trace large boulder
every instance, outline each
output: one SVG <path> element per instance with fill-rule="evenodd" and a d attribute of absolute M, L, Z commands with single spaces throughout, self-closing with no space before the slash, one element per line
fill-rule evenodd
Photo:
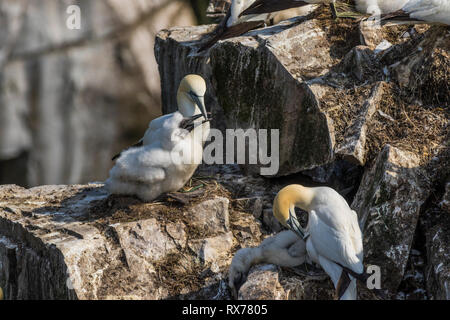
<path fill-rule="evenodd" d="M 426 230 L 425 235 L 425 242 L 427 253 L 427 258 L 428 262 L 425 274 L 427 287 L 429 294 L 433 299 L 440 300 L 450 300 L 450 210 L 448 206 L 448 202 L 450 197 L 450 183 L 447 183 L 444 193 L 441 199 L 434 199 L 433 204 L 424 212 L 423 229 Z"/>
<path fill-rule="evenodd" d="M 422 205 L 428 197 L 429 192 L 427 184 L 423 181 L 424 173 L 423 169 L 420 165 L 419 157 L 412 153 L 404 151 L 387 144 L 380 153 L 371 169 L 366 171 L 351 207 L 358 213 L 360 224 L 364 237 L 364 264 L 377 265 L 381 270 L 381 285 L 384 289 L 388 289 L 391 294 L 395 294 L 403 276 L 408 259 Z"/>
<path fill-rule="evenodd" d="M 368 45 L 368 40 L 361 36 L 362 26 L 352 20 L 334 20 L 322 18 L 330 13 L 327 8 L 321 8 L 307 16 L 297 17 L 275 25 L 251 31 L 242 36 L 220 41 L 208 50 L 198 52 L 206 35 L 214 26 L 180 27 L 160 31 L 156 38 L 155 53 L 161 75 L 163 112 L 176 111 L 176 93 L 178 81 L 187 73 L 200 73 L 208 81 L 207 104 L 213 115 L 213 126 L 220 129 L 279 129 L 279 159 L 280 167 L 277 176 L 287 175 L 329 164 L 339 158 L 359 166 L 364 166 L 369 158 L 367 140 L 370 121 L 377 112 L 386 92 L 386 82 L 396 63 L 408 63 L 408 59 L 402 60 L 411 49 L 420 50 L 420 41 L 409 47 L 401 45 L 408 40 L 401 36 L 406 30 L 397 26 L 385 27 L 374 30 L 381 42 L 387 39 L 396 42 L 386 49 L 378 43 Z M 424 38 L 430 46 L 442 46 L 442 38 L 431 32 Z M 263 164 L 247 164 L 242 166 L 250 173 L 258 172 Z M 394 50 L 398 55 L 388 53 Z"/>

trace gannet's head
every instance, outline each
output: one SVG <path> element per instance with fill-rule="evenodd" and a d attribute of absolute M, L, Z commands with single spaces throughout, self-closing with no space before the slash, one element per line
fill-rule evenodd
<path fill-rule="evenodd" d="M 184 77 L 181 81 L 178 90 L 177 94 L 178 110 L 182 113 L 184 117 L 191 117 L 197 114 L 203 114 L 205 120 L 208 120 L 206 109 L 204 103 L 204 97 L 206 90 L 206 84 L 204 80 L 201 76 L 194 74 L 189 74 Z"/>
<path fill-rule="evenodd" d="M 310 204 L 313 198 L 313 193 L 310 189 L 300 185 L 289 185 L 281 189 L 276 196 L 273 205 L 273 213 L 275 217 L 281 224 L 300 235 L 300 237 L 305 238 L 305 230 L 301 226 L 295 214 L 295 207 L 298 207 L 304 210 L 308 210 Z"/>

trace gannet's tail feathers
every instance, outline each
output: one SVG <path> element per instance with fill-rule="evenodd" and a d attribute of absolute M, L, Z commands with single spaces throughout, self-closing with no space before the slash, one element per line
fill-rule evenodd
<path fill-rule="evenodd" d="M 338 265 L 344 270 L 342 271 L 347 273 L 356 279 L 365 284 L 367 284 L 367 280 L 371 276 L 365 271 L 359 274 L 348 268 L 340 264 L 335 262 Z M 388 298 L 387 297 L 385 293 L 382 289 L 372 289 L 375 295 L 384 300 Z M 345 293 L 345 288 L 344 291 Z"/>
<path fill-rule="evenodd" d="M 270 13 L 283 10 L 310 5 L 311 3 L 299 0 L 257 0 L 250 6 L 240 13 L 239 17 L 252 14 L 259 14 Z"/>
<path fill-rule="evenodd" d="M 140 141 L 127 148 L 123 150 L 119 153 L 113 156 L 111 160 L 113 161 L 119 157 L 122 153 L 123 152 L 131 148 L 139 147 L 143 146 L 143 139 L 140 140 Z"/>

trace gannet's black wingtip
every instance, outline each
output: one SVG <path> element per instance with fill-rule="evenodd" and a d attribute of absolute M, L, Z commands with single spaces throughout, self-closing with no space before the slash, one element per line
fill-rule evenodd
<path fill-rule="evenodd" d="M 284 10 L 299 7 L 312 4 L 307 2 L 299 0 L 257 0 L 251 5 L 239 14 L 239 17 L 252 14 L 259 14 L 270 13 Z"/>

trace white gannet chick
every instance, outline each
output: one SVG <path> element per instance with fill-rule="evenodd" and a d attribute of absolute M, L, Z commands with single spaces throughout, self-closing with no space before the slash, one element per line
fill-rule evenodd
<path fill-rule="evenodd" d="M 202 159 L 203 148 L 202 143 L 202 133 L 195 130 L 202 126 L 194 121 L 203 115 L 196 115 L 187 119 L 182 116 L 180 112 L 175 112 L 172 116 L 167 118 L 158 131 L 157 140 L 148 145 L 124 151 L 110 171 L 109 176 L 105 183 L 105 188 L 112 194 L 135 195 L 145 201 L 152 201 L 163 193 L 176 191 L 183 187 L 193 174 Z"/>
<path fill-rule="evenodd" d="M 363 263 L 363 253 L 362 236 L 358 221 L 357 215 L 348 205 L 344 198 L 331 188 L 325 187 L 308 188 L 301 185 L 290 185 L 280 190 L 274 201 L 273 208 L 274 216 L 285 226 L 297 233 L 301 238 L 306 239 L 306 249 L 310 259 L 320 265 L 331 278 L 336 290 L 337 296 L 343 300 L 353 300 L 357 298 L 356 283 L 355 277 L 359 276 L 363 277 L 364 268 Z M 308 223 L 306 229 L 302 228 L 295 215 L 295 206 L 309 212 Z"/>
<path fill-rule="evenodd" d="M 151 201 L 163 193 L 177 191 L 190 179 L 197 167 L 201 163 L 203 152 L 203 144 L 209 130 L 209 125 L 203 99 L 206 89 L 206 85 L 200 76 L 190 75 L 182 79 L 177 95 L 179 111 L 161 117 L 152 121 L 143 139 L 140 147 L 129 149 L 121 153 L 114 167 L 110 170 L 110 174 L 105 184 L 106 189 L 113 194 L 136 195 L 146 201 Z"/>
<path fill-rule="evenodd" d="M 264 263 L 269 263 L 284 267 L 293 267 L 298 266 L 304 263 L 306 258 L 306 243 L 301 239 L 292 231 L 288 230 L 279 233 L 272 237 L 265 239 L 260 246 L 251 248 L 245 248 L 239 249 L 233 257 L 229 272 L 228 283 L 234 298 L 237 298 L 239 289 L 246 280 L 249 269 L 254 265 Z"/>
<path fill-rule="evenodd" d="M 178 111 L 185 117 L 190 117 L 198 114 L 202 114 L 206 121 L 208 118 L 204 102 L 204 96 L 206 92 L 206 84 L 204 80 L 201 76 L 194 74 L 187 74 L 181 81 L 177 93 L 177 99 Z M 151 121 L 148 128 L 145 133 L 143 138 L 137 143 L 131 146 L 130 148 L 151 144 L 153 142 L 158 140 L 159 132 L 166 120 L 174 115 L 176 113 L 170 113 L 157 118 Z M 209 134 L 209 130 L 210 126 L 209 122 L 205 122 L 202 126 L 203 132 L 203 137 L 205 142 Z M 114 160 L 122 154 L 120 153 L 111 158 Z"/>
<path fill-rule="evenodd" d="M 415 19 L 431 23 L 439 23 L 443 24 L 450 25 L 450 0 L 409 0 L 406 4 L 402 9 L 404 13 L 409 15 L 409 18 Z"/>

